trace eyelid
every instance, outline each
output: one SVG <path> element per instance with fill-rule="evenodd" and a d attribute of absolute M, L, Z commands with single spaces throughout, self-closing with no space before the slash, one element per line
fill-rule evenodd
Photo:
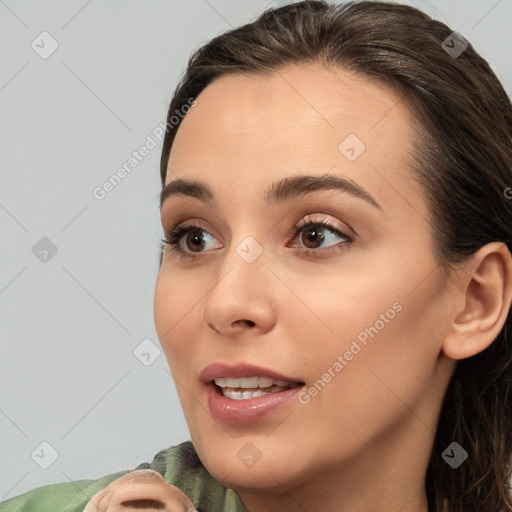
<path fill-rule="evenodd" d="M 330 218 L 326 217 L 316 218 L 318 219 L 312 218 L 312 214 L 306 214 L 295 224 L 290 229 L 289 233 L 295 235 L 298 229 L 302 229 L 310 224 L 322 224 L 341 232 L 348 237 L 353 237 L 357 235 L 352 228 L 343 222 L 341 226 L 337 226 Z M 187 227 L 196 227 L 207 233 L 214 238 L 218 238 L 207 228 L 205 228 L 201 221 L 198 221 L 191 219 L 173 225 L 172 227 L 165 230 L 166 233 L 179 228 L 183 229 Z M 318 213 L 318 215 L 324 215 L 326 214 Z"/>
<path fill-rule="evenodd" d="M 294 233 L 296 229 L 302 229 L 310 224 L 321 224 L 326 225 L 331 228 L 338 231 L 342 232 L 346 237 L 354 238 L 357 234 L 349 225 L 345 223 L 338 220 L 334 221 L 330 218 L 325 216 L 326 214 L 319 212 L 316 214 L 308 214 L 302 217 L 300 221 L 298 222 L 292 227 L 291 232 Z M 320 215 L 321 217 L 317 218 L 313 216 Z"/>
<path fill-rule="evenodd" d="M 188 220 L 174 225 L 165 231 L 162 241 L 172 249 L 186 257 L 190 255 L 191 259 L 204 253 L 197 253 L 197 256 L 193 256 L 193 252 L 189 253 L 181 248 L 181 244 L 187 235 L 191 232 L 196 231 L 200 231 L 205 233 L 217 241 L 217 237 L 210 232 L 210 230 L 205 228 L 200 221 Z"/>
<path fill-rule="evenodd" d="M 208 234 L 213 238 L 218 239 L 218 237 L 213 234 L 211 229 L 206 227 L 204 223 L 200 220 L 190 219 L 181 222 L 177 222 L 169 223 L 169 228 L 164 228 L 164 232 L 167 234 L 178 229 L 184 229 L 189 227 L 192 228 L 198 228 Z"/>
<path fill-rule="evenodd" d="M 295 239 L 303 229 L 312 226 L 320 226 L 325 227 L 343 241 L 329 246 L 316 248 L 312 249 L 294 244 L 290 247 L 298 248 L 302 256 L 309 255 L 316 257 L 326 256 L 336 249 L 345 249 L 352 245 L 356 236 L 355 232 L 349 226 L 344 223 L 341 227 L 336 225 L 330 218 L 323 216 L 317 219 L 313 218 L 311 214 L 307 214 L 291 228 L 290 233 Z M 181 244 L 188 234 L 194 231 L 201 231 L 205 233 L 216 240 L 218 239 L 209 230 L 203 227 L 202 222 L 189 219 L 175 225 L 165 232 L 165 238 L 161 240 L 178 254 L 181 259 L 193 260 L 212 251 L 205 251 L 196 253 L 185 250 L 181 247 Z M 318 213 L 318 215 L 326 215 L 324 214 Z"/>

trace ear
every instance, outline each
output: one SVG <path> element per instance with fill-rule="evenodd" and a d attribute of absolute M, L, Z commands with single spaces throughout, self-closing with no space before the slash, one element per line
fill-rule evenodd
<path fill-rule="evenodd" d="M 464 268 L 458 270 L 460 281 L 460 306 L 454 310 L 454 314 L 443 344 L 443 352 L 452 359 L 462 359 L 470 357 L 484 350 L 491 345 L 502 329 L 509 313 L 512 299 L 512 257 L 505 243 L 493 242 L 482 247 L 464 264 Z"/>

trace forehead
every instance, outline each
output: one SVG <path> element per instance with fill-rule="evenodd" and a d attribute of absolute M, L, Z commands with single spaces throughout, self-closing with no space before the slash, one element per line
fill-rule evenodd
<path fill-rule="evenodd" d="M 227 198 L 244 191 L 246 200 L 273 181 L 297 174 L 324 174 L 328 172 L 354 180 L 384 200 L 394 201 L 400 192 L 421 202 L 422 193 L 409 177 L 412 145 L 412 127 L 416 121 L 400 94 L 385 85 L 344 69 L 329 69 L 319 64 L 289 65 L 266 74 L 237 73 L 222 76 L 207 86 L 197 98 L 197 105 L 189 111 L 178 130 L 168 162 L 167 183 L 178 177 L 205 181 L 225 191 Z"/>

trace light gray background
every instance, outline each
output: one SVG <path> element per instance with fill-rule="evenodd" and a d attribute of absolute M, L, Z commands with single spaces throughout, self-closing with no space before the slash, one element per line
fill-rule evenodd
<path fill-rule="evenodd" d="M 262 0 L 153 0 L 149 1 L 105 0 L 40 1 L 0 0 L 0 38 L 1 52 L 0 97 L 2 185 L 0 191 L 1 258 L 0 289 L 1 354 L 0 417 L 0 501 L 45 484 L 98 477 L 152 460 L 156 451 L 190 439 L 163 353 L 149 366 L 144 366 L 132 352 L 146 338 L 158 345 L 153 323 L 152 296 L 158 265 L 160 231 L 157 198 L 159 190 L 158 168 L 160 144 L 102 201 L 93 198 L 92 189 L 103 184 L 146 141 L 146 137 L 165 119 L 168 102 L 192 50 L 222 31 L 250 20 L 268 6 L 287 3 Z M 512 4 L 509 0 L 433 1 L 410 2 L 463 34 L 490 63 L 511 95 Z M 50 58 L 42 59 L 30 45 L 45 30 L 60 44 Z M 36 258 L 31 249 L 43 237 L 48 237 L 59 249 L 46 263 Z M 39 444 L 46 440 L 59 455 L 46 470 L 37 463 L 50 462 L 51 451 Z"/>

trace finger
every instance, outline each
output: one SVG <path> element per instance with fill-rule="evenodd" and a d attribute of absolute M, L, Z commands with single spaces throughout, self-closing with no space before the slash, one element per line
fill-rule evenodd
<path fill-rule="evenodd" d="M 148 511 L 185 512 L 192 512 L 196 511 L 195 507 L 188 497 L 178 488 L 167 483 L 159 473 L 145 470 L 134 472 L 124 475 L 94 496 L 86 506 L 86 512 L 130 512 L 135 508 L 143 508 Z"/>
<path fill-rule="evenodd" d="M 106 488 L 94 495 L 85 506 L 84 512 L 106 512 L 110 499 L 112 493 L 108 491 L 108 488 Z"/>
<path fill-rule="evenodd" d="M 117 479 L 112 482 L 105 488 L 101 490 L 93 496 L 85 506 L 84 512 L 106 512 L 109 504 L 111 494 L 117 489 L 128 482 L 140 478 L 155 482 L 165 482 L 162 476 L 158 473 L 149 469 L 143 469 L 130 472 Z"/>
<path fill-rule="evenodd" d="M 166 483 L 165 481 L 157 481 L 143 477 L 139 477 L 131 480 L 124 485 L 120 486 L 113 492 L 108 505 L 108 512 L 131 512 L 135 509 L 143 509 L 146 511 L 162 512 L 163 509 L 167 512 L 190 512 L 195 510 L 194 506 L 187 496 L 174 486 Z"/>

